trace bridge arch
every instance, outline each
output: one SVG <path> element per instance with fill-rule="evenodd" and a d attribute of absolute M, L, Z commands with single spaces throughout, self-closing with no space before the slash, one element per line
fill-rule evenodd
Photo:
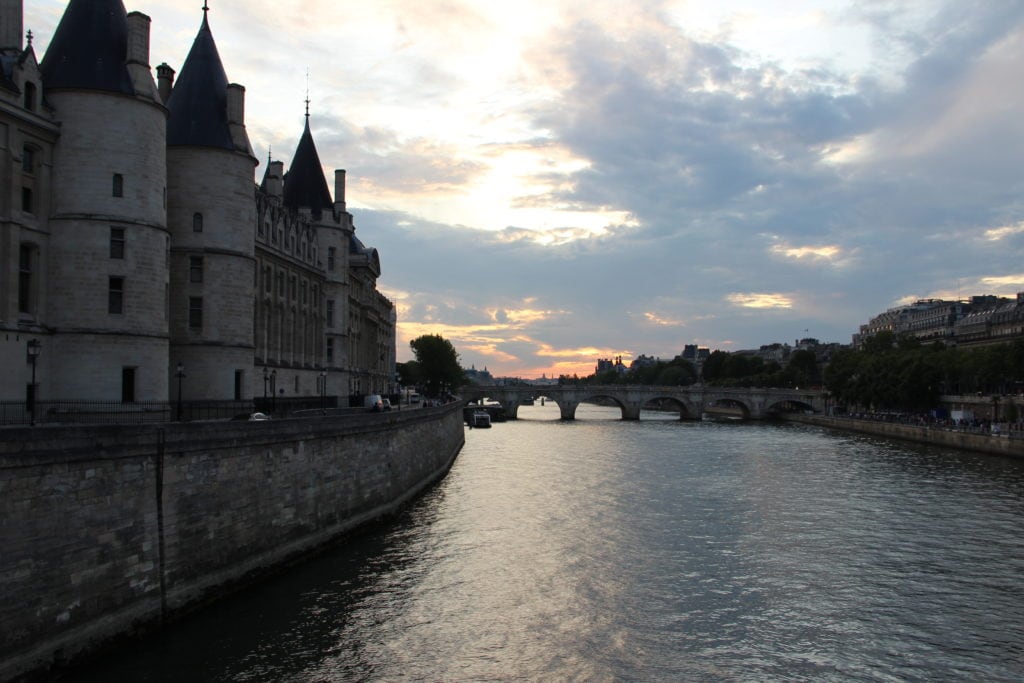
<path fill-rule="evenodd" d="M 733 416 L 740 417 L 745 420 L 751 419 L 753 411 L 751 406 L 739 398 L 734 396 L 718 396 L 712 395 L 705 398 L 704 410 L 712 415 L 719 414 L 725 416 Z"/>

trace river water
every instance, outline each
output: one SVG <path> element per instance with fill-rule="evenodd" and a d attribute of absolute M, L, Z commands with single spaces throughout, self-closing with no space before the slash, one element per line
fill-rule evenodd
<path fill-rule="evenodd" d="M 619 410 L 582 405 L 574 422 L 559 422 L 557 406 L 522 407 L 519 420 L 467 432 L 467 442 L 449 476 L 391 523 L 182 621 L 68 680 L 125 681 L 942 681 L 1021 681 L 1024 675 L 1024 462 L 825 431 L 799 425 L 722 422 L 689 423 L 645 411 L 640 422 L 619 422 Z"/>

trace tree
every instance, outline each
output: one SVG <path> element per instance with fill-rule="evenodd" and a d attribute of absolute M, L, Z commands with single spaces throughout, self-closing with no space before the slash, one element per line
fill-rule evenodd
<path fill-rule="evenodd" d="M 456 389 L 465 383 L 464 373 L 459 364 L 458 354 L 451 342 L 438 335 L 424 335 L 411 341 L 410 346 L 415 354 L 419 372 L 419 380 L 423 394 L 430 398 L 437 398 L 447 391 Z"/>

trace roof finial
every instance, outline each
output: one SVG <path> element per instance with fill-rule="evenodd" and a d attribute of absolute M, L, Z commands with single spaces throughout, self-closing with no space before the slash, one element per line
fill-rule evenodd
<path fill-rule="evenodd" d="M 32 43 L 34 35 L 30 28 L 26 34 L 27 43 L 27 47 L 32 47 Z"/>
<path fill-rule="evenodd" d="M 272 146 L 268 144 L 268 167 L 269 169 L 269 165 L 272 163 Z"/>
<path fill-rule="evenodd" d="M 204 20 L 207 16 L 207 14 L 209 10 L 208 4 L 208 0 L 204 0 L 204 4 L 202 9 L 204 13 Z"/>
<path fill-rule="evenodd" d="M 305 114 L 307 122 L 310 114 L 309 106 L 310 104 L 309 91 L 309 69 L 307 66 L 306 75 L 306 93 L 305 106 L 306 104 Z"/>

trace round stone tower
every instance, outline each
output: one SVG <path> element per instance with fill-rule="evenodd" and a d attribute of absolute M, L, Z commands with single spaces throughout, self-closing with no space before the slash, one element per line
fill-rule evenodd
<path fill-rule="evenodd" d="M 176 82 L 172 70 L 164 64 L 157 68 L 162 91 L 169 91 L 167 133 L 167 221 L 171 233 L 170 280 L 170 372 L 176 374 L 179 363 L 187 377 L 182 383 L 183 399 L 249 399 L 253 398 L 255 238 L 256 216 L 254 170 L 257 163 L 244 128 L 244 88 L 228 82 L 204 9 L 202 25 Z M 172 398 L 176 398 L 176 387 L 172 387 Z"/>
<path fill-rule="evenodd" d="M 121 0 L 71 0 L 41 64 L 44 93 L 62 127 L 54 152 L 50 250 L 48 264 L 47 320 L 53 331 L 50 372 L 62 398 L 133 401 L 168 400 L 168 326 L 167 321 L 168 241 L 165 204 L 166 170 L 166 111 L 160 100 L 149 67 L 149 17 L 139 13 L 127 14 Z"/>

